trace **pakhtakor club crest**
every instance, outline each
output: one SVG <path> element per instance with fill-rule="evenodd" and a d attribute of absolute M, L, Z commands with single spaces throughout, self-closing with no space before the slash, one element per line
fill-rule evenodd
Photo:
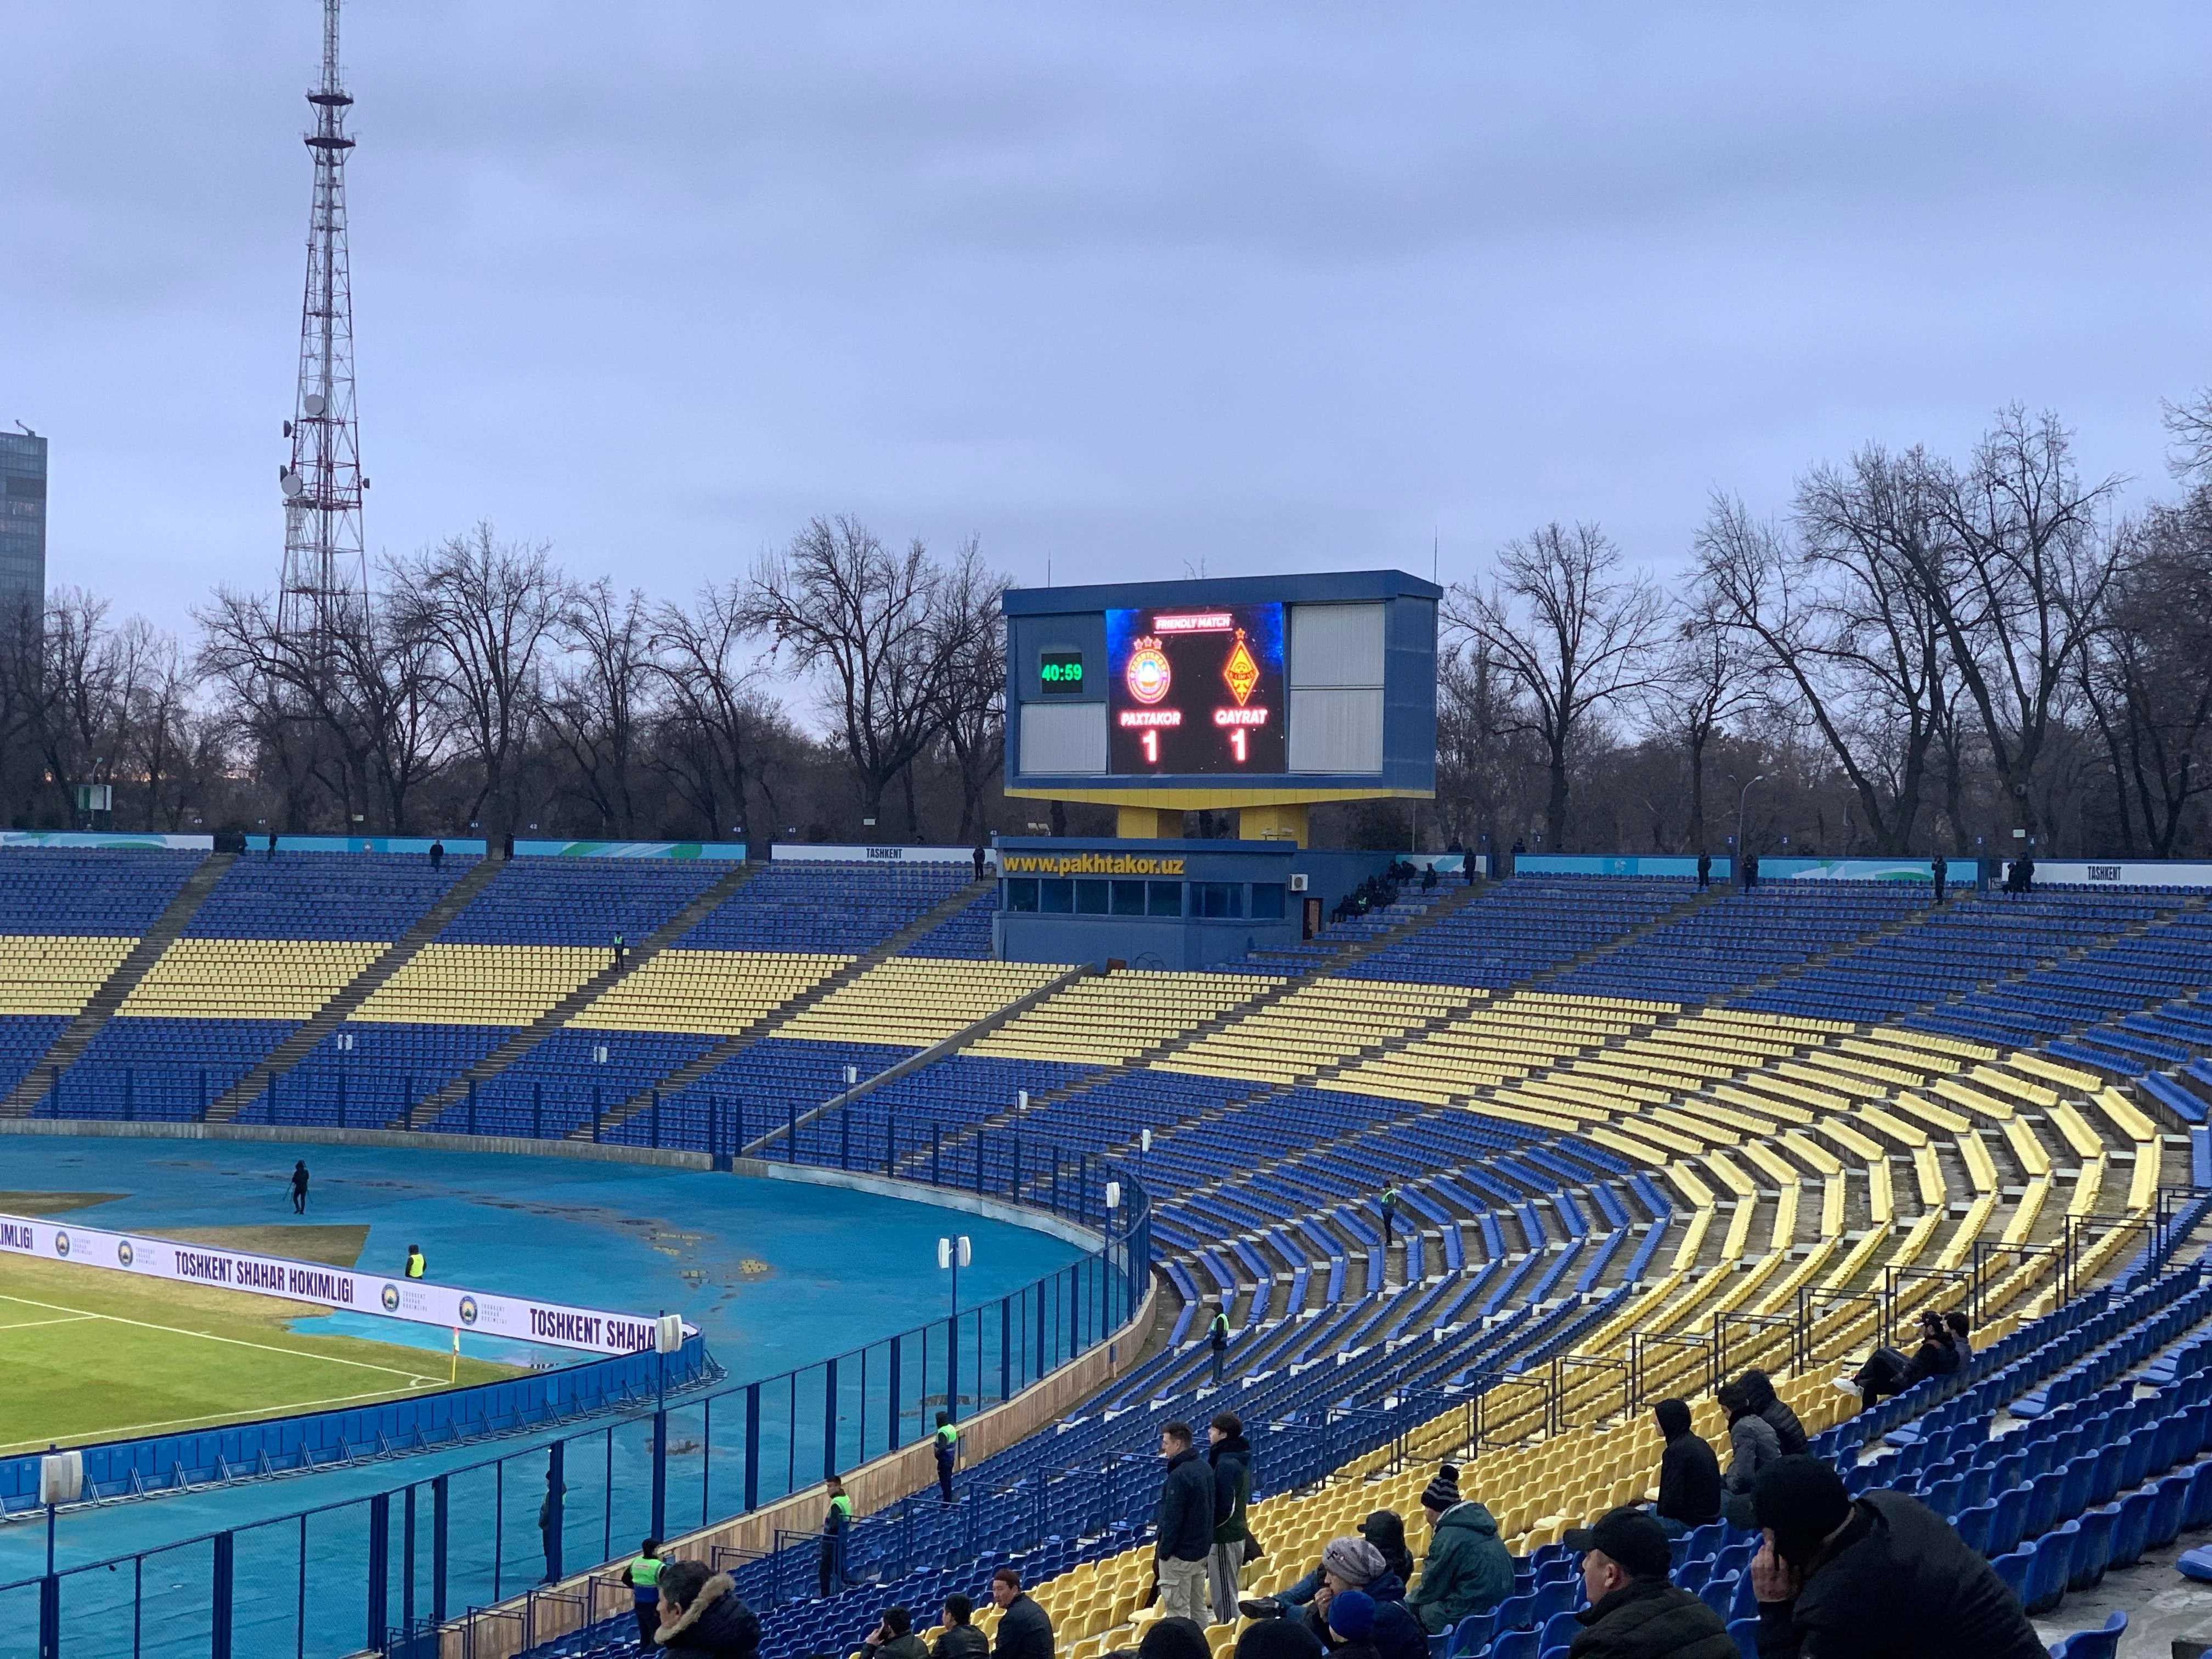
<path fill-rule="evenodd" d="M 396 1285 L 387 1282 L 381 1287 L 380 1302 L 386 1313 L 397 1312 L 401 1301 L 401 1292 Z"/>
<path fill-rule="evenodd" d="M 1172 676 L 1170 663 L 1157 636 L 1141 636 L 1134 641 L 1134 648 L 1125 667 L 1125 682 L 1131 695 L 1137 702 L 1147 705 L 1156 704 L 1165 697 L 1170 688 Z"/>

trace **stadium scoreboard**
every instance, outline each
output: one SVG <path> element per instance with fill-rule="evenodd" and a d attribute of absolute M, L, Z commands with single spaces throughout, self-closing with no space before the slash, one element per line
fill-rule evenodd
<path fill-rule="evenodd" d="M 1004 596 L 1008 629 L 1006 769 L 1010 794 L 1178 810 L 1200 806 L 1249 806 L 1434 793 L 1437 586 L 1397 571 L 1376 572 L 1015 590 Z"/>

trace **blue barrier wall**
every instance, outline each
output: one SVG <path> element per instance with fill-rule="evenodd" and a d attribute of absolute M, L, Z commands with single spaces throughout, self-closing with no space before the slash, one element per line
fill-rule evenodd
<path fill-rule="evenodd" d="M 515 857 L 611 858 L 743 861 L 747 856 L 746 842 L 580 841 L 518 839 L 513 847 Z"/>
<path fill-rule="evenodd" d="M 381 1451 L 422 1449 L 651 1399 L 659 1383 L 659 1355 L 642 1353 L 600 1359 L 508 1380 L 399 1399 L 382 1405 L 229 1425 L 188 1433 L 103 1443 L 82 1447 L 88 1498 L 304 1468 Z M 36 1505 L 40 1457 L 35 1454 L 0 1460 L 0 1514 Z M 665 1387 L 685 1388 L 714 1374 L 702 1338 L 693 1337 L 666 1360 Z"/>
<path fill-rule="evenodd" d="M 1572 855 L 1518 854 L 1511 859 L 1511 875 L 1568 875 L 1624 877 L 1695 878 L 1696 857 L 1665 855 Z M 1714 880 L 1726 879 L 1731 869 L 1731 860 L 1722 855 L 1712 859 L 1711 875 Z"/>

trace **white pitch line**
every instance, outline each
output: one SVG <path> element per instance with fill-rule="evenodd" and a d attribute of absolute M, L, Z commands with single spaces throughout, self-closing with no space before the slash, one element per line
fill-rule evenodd
<path fill-rule="evenodd" d="M 240 1420 L 236 1412 L 201 1414 L 194 1417 L 101 1429 L 97 1437 L 103 1440 L 159 1430 L 185 1427 L 202 1424 L 228 1424 Z M 369 1401 L 387 1400 L 395 1397 L 392 1390 L 382 1389 L 364 1393 L 288 1402 L 274 1402 L 255 1409 L 273 1413 L 288 1413 Z M 56 1437 L 49 1436 L 0 1445 L 0 1456 L 31 1450 L 44 1450 Z M 442 1379 L 416 1376 L 410 1380 L 416 1387 L 437 1385 Z"/>
<path fill-rule="evenodd" d="M 55 1319 L 26 1321 L 0 1325 L 0 1332 L 22 1330 L 71 1322 L 82 1322 L 93 1319 L 94 1316 L 79 1314 Z"/>
<path fill-rule="evenodd" d="M 417 1382 L 424 1375 L 392 1367 L 306 1351 L 160 1325 L 0 1293 L 0 1300 L 88 1319 L 96 1319 L 166 1334 L 186 1336 L 265 1352 L 381 1372 Z"/>

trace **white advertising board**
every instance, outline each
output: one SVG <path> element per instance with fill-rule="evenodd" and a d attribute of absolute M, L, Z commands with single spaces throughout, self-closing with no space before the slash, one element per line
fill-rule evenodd
<path fill-rule="evenodd" d="M 380 1318 L 486 1334 L 612 1356 L 652 1351 L 655 1346 L 654 1316 L 526 1298 L 343 1269 L 328 1265 L 139 1235 L 127 1235 L 0 1212 L 0 1255 L 28 1255 L 230 1292 L 292 1300 Z"/>
<path fill-rule="evenodd" d="M 2188 888 L 2212 887 L 2212 863 L 2174 861 L 2048 861 L 2038 860 L 2033 876 L 2038 887 L 2052 884 L 2112 885 Z"/>
<path fill-rule="evenodd" d="M 793 843 L 776 842 L 772 847 L 772 858 L 778 861 L 830 861 L 853 863 L 924 863 L 969 865 L 973 861 L 972 848 L 891 844 L 878 845 Z M 986 864 L 995 866 L 998 853 L 994 848 L 986 849 Z"/>

